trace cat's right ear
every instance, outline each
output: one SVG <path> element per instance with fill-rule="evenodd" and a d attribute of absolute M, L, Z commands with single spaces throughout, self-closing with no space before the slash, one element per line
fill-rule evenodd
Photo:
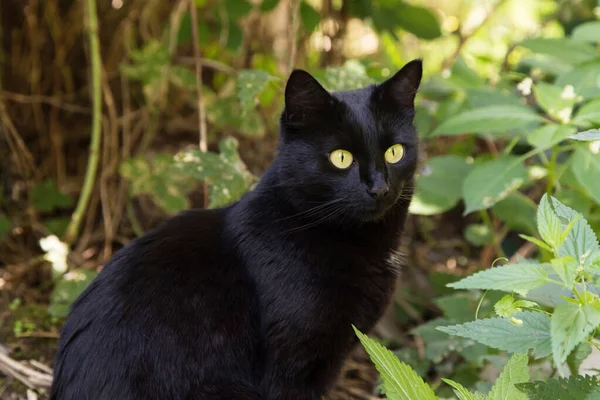
<path fill-rule="evenodd" d="M 301 124 L 309 122 L 312 120 L 318 120 L 325 110 L 331 106 L 333 99 L 326 89 L 322 87 L 316 79 L 310 74 L 304 70 L 294 69 L 287 82 L 285 90 L 285 122 L 292 124 Z"/>

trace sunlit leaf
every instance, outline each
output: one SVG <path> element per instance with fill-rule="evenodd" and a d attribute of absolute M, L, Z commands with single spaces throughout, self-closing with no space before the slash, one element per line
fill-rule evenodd
<path fill-rule="evenodd" d="M 494 105 L 465 111 L 442 122 L 431 134 L 431 136 L 450 135 L 455 135 L 469 132 L 476 133 L 486 132 L 491 133 L 504 133 L 513 129 L 525 127 L 537 122 L 541 122 L 542 118 L 531 109 L 524 106 L 502 105 Z"/>
<path fill-rule="evenodd" d="M 600 21 L 589 21 L 576 26 L 571 35 L 573 41 L 593 42 L 597 43 L 600 42 Z"/>
<path fill-rule="evenodd" d="M 568 136 L 572 139 L 582 141 L 600 141 L 600 129 L 593 129 L 586 131 L 577 133 L 570 136 Z M 596 155 L 591 154 L 590 152 L 585 152 L 590 154 L 590 157 L 594 156 L 599 157 Z"/>
<path fill-rule="evenodd" d="M 493 348 L 514 353 L 527 352 L 528 349 L 533 349 L 536 358 L 542 358 L 552 353 L 550 329 L 550 317 L 544 313 L 527 311 L 513 315 L 522 321 L 522 325 L 515 325 L 505 318 L 487 318 L 452 326 L 438 327 L 437 329 L 448 334 L 472 339 Z"/>
<path fill-rule="evenodd" d="M 472 212 L 489 208 L 520 188 L 526 181 L 528 177 L 527 171 L 519 159 L 512 156 L 501 156 L 501 157 L 475 165 L 471 171 L 467 176 L 463 183 L 463 196 L 466 204 L 465 215 Z"/>
<path fill-rule="evenodd" d="M 585 104 L 576 112 L 575 116 L 572 120 L 573 123 L 580 125 L 590 126 L 593 125 L 600 125 L 600 99 L 596 99 L 598 100 L 593 100 Z M 600 140 L 600 135 L 597 129 L 593 129 L 589 131 L 592 135 L 589 135 L 590 139 L 583 139 L 586 140 Z M 587 137 L 585 132 L 581 132 L 573 136 L 577 136 L 572 139 L 583 140 L 577 138 L 582 137 Z"/>
<path fill-rule="evenodd" d="M 577 100 L 576 95 L 572 86 L 562 87 L 544 82 L 540 82 L 533 87 L 537 102 L 549 115 L 558 120 L 565 123 L 570 121 L 572 109 Z"/>
<path fill-rule="evenodd" d="M 528 382 L 529 378 L 528 361 L 528 357 L 526 353 L 524 354 L 515 354 L 511 357 L 496 381 L 487 397 L 488 400 L 528 400 L 527 395 L 518 390 L 515 386 L 515 384 Z"/>
<path fill-rule="evenodd" d="M 237 95 L 242 107 L 243 112 L 254 108 L 258 102 L 258 97 L 270 82 L 278 79 L 264 71 L 258 70 L 243 70 L 238 73 L 236 79 Z"/>
<path fill-rule="evenodd" d="M 353 328 L 360 341 L 372 360 L 381 376 L 384 392 L 389 400 L 412 400 L 416 399 L 427 400 L 435 400 L 437 397 L 429 385 L 422 380 L 411 367 L 402 362 L 390 351 L 366 335 L 361 332 L 353 326 Z"/>
<path fill-rule="evenodd" d="M 441 36 L 441 29 L 437 18 L 429 9 L 422 7 L 414 6 L 404 2 L 399 2 L 395 8 L 394 6 L 398 26 L 407 31 L 422 39 L 429 40 L 435 39 Z"/>
<path fill-rule="evenodd" d="M 449 379 L 443 378 L 442 377 L 442 381 L 443 381 L 452 387 L 455 394 L 459 400 L 477 400 L 477 397 L 462 385 Z"/>
<path fill-rule="evenodd" d="M 578 42 L 565 38 L 547 38 L 539 37 L 522 41 L 521 45 L 537 53 L 545 54 L 573 64 L 576 64 L 591 60 L 597 57 L 597 53 L 594 48 L 594 47 L 586 43 Z"/>
<path fill-rule="evenodd" d="M 410 208 L 410 212 L 414 214 L 429 215 L 441 213 L 454 207 L 458 202 L 462 196 L 462 187 L 464 179 L 472 168 L 472 165 L 468 163 L 464 157 L 453 155 L 445 155 L 430 158 L 417 178 L 416 183 L 416 190 Z"/>
<path fill-rule="evenodd" d="M 539 149 L 545 149 L 550 148 L 566 139 L 571 135 L 576 132 L 576 128 L 571 126 L 555 124 L 547 124 L 540 127 L 527 135 L 527 141 L 533 146 Z"/>
<path fill-rule="evenodd" d="M 482 289 L 499 290 L 508 292 L 519 291 L 526 291 L 543 286 L 548 280 L 548 271 L 540 265 L 523 263 L 521 264 L 513 264 L 486 269 L 464 278 L 456 282 L 447 285 L 456 289 Z"/>

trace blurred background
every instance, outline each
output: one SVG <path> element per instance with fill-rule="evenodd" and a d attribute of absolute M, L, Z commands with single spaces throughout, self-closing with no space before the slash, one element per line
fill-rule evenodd
<path fill-rule="evenodd" d="M 583 214 L 598 234 L 600 230 L 600 143 L 569 140 L 576 131 L 600 127 L 600 2 L 595 0 L 281 0 L 2 0 L 0 15 L 0 399 L 45 398 L 59 331 L 70 304 L 117 250 L 170 215 L 190 207 L 218 207 L 235 201 L 253 186 L 274 156 L 285 81 L 293 68 L 307 69 L 329 90 L 352 89 L 382 81 L 415 57 L 424 60 L 424 79 L 418 99 L 416 123 L 422 143 L 417 189 L 404 239 L 405 266 L 394 303 L 375 332 L 443 396 L 450 396 L 450 387 L 440 387 L 440 377 L 448 377 L 485 393 L 507 358 L 469 340 L 450 337 L 434 329 L 437 325 L 471 320 L 479 303 L 484 315 L 498 297 L 491 293 L 480 303 L 481 292 L 452 292 L 444 285 L 502 258 L 535 257 L 537 251 L 518 234 L 536 235 L 535 207 L 543 193 L 550 193 Z M 346 364 L 331 399 L 377 399 L 378 374 L 359 349 Z"/>

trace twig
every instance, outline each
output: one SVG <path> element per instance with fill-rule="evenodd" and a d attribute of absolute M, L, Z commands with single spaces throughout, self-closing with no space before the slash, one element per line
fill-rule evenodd
<path fill-rule="evenodd" d="M 290 51 L 289 55 L 288 68 L 288 73 L 290 73 L 294 68 L 297 50 L 297 42 L 296 38 L 299 25 L 299 18 L 298 18 L 300 2 L 299 0 L 291 0 L 289 4 L 290 10 L 290 14 L 289 37 L 289 44 L 288 44 Z"/>
<path fill-rule="evenodd" d="M 45 367 L 42 372 L 39 371 L 23 363 L 19 362 L 0 352 L 0 369 L 9 376 L 11 376 L 17 379 L 30 388 L 34 389 L 43 388 L 50 388 L 52 381 L 52 372 L 48 373 L 49 368 Z"/>
<path fill-rule="evenodd" d="M 75 113 L 90 114 L 89 108 L 70 103 L 65 103 L 59 98 L 41 95 L 27 95 L 5 91 L 0 94 L 1 98 L 14 102 L 24 104 L 28 104 L 41 103 L 50 105 L 63 110 Z"/>
<path fill-rule="evenodd" d="M 200 60 L 198 31 L 194 28 L 192 31 L 192 35 L 194 50 L 196 79 L 197 105 L 199 132 L 199 147 L 202 152 L 207 152 L 207 126 L 205 110 L 202 93 L 202 66 Z M 194 0 L 189 1 L 192 25 L 194 27 L 198 26 L 197 19 L 197 8 Z M 206 181 L 203 184 L 203 204 L 205 208 L 208 206 L 208 189 Z"/>
<path fill-rule="evenodd" d="M 89 157 L 81 195 L 66 232 L 65 240 L 70 245 L 78 235 L 83 216 L 86 210 L 95 184 L 98 165 L 101 137 L 101 114 L 102 110 L 101 95 L 101 62 L 98 33 L 98 20 L 95 0 L 87 0 L 88 23 L 90 47 L 92 80 L 92 96 L 93 100 L 92 117 L 92 139 L 90 143 L 90 157 Z"/>

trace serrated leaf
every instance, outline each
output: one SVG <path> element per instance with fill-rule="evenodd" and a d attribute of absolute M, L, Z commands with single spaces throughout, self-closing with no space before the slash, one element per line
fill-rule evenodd
<path fill-rule="evenodd" d="M 443 378 L 442 379 L 442 380 L 453 388 L 453 391 L 459 400 L 477 400 L 477 397 L 467 389 L 465 387 L 458 383 L 449 379 Z"/>
<path fill-rule="evenodd" d="M 540 235 L 544 241 L 554 249 L 558 249 L 562 244 L 561 236 L 563 231 L 561 222 L 554 212 L 551 205 L 547 194 L 544 194 L 541 198 L 537 213 L 537 224 Z"/>
<path fill-rule="evenodd" d="M 416 399 L 427 400 L 435 400 L 437 397 L 429 385 L 424 382 L 408 365 L 402 362 L 390 351 L 366 335 L 362 333 L 354 325 L 352 326 L 362 345 L 366 350 L 381 376 L 386 396 L 391 400 L 412 400 Z"/>
<path fill-rule="evenodd" d="M 526 311 L 513 316 L 523 321 L 520 326 L 515 325 L 505 318 L 488 318 L 451 326 L 440 327 L 436 329 L 451 335 L 472 339 L 493 348 L 514 353 L 523 353 L 532 348 L 536 358 L 542 358 L 552 353 L 550 330 L 550 317 L 544 313 Z"/>
<path fill-rule="evenodd" d="M 586 188 L 589 193 L 596 203 L 600 204 L 600 154 L 594 154 L 590 151 L 579 146 L 575 151 L 572 160 L 571 168 L 579 184 Z M 597 134 L 600 138 L 600 130 L 597 130 Z"/>
<path fill-rule="evenodd" d="M 600 394 L 600 381 L 594 376 L 571 375 L 568 379 L 563 378 L 553 379 L 549 379 L 546 381 L 538 381 L 516 384 L 517 388 L 529 396 L 529 400 L 587 400 L 591 394 Z"/>
<path fill-rule="evenodd" d="M 600 21 L 590 21 L 577 25 L 573 31 L 570 38 L 574 41 L 593 42 L 600 42 Z"/>
<path fill-rule="evenodd" d="M 577 133 L 570 136 L 568 137 L 575 140 L 584 141 L 595 141 L 600 140 L 600 129 L 593 129 L 586 131 Z M 598 114 L 600 115 L 600 111 Z"/>
<path fill-rule="evenodd" d="M 537 238 L 522 234 L 518 235 L 524 239 L 538 246 L 539 247 L 551 252 L 553 251 L 547 244 Z"/>
<path fill-rule="evenodd" d="M 570 231 L 561 247 L 559 249 L 559 256 L 573 256 L 578 261 L 582 268 L 587 269 L 591 263 L 591 255 L 600 250 L 600 247 L 595 234 L 588 223 L 584 218 L 580 218 Z M 569 222 L 579 215 L 576 211 L 565 205 L 555 198 L 551 198 L 555 211 L 558 216 L 562 220 L 563 226 L 567 226 Z"/>
<path fill-rule="evenodd" d="M 93 270 L 83 269 L 71 270 L 59 280 L 55 286 L 50 297 L 50 303 L 48 311 L 53 317 L 67 317 L 71 305 L 93 280 L 97 276 L 97 272 Z"/>
<path fill-rule="evenodd" d="M 501 201 L 497 203 L 491 208 L 494 215 L 505 223 L 510 228 L 519 230 L 523 230 L 531 234 L 537 234 L 536 215 L 537 206 L 531 199 L 519 192 L 514 192 Z"/>
<path fill-rule="evenodd" d="M 264 91 L 268 84 L 268 83 L 277 79 L 266 72 L 261 70 L 242 70 L 237 74 L 236 81 L 237 95 L 242 107 L 242 113 L 255 108 L 258 103 L 258 96 Z"/>
<path fill-rule="evenodd" d="M 600 325 L 600 311 L 595 305 L 589 304 L 581 305 L 568 302 L 556 307 L 552 315 L 551 322 L 552 348 L 555 365 L 560 366 L 566 361 L 567 357 L 575 347 L 588 337 L 593 330 Z"/>
<path fill-rule="evenodd" d="M 449 118 L 441 123 L 430 135 L 432 137 L 443 135 L 456 135 L 470 132 L 475 133 L 504 133 L 511 130 L 525 127 L 537 122 L 541 122 L 542 118 L 529 108 L 525 106 L 503 105 L 493 105 L 469 110 L 458 114 Z"/>
<path fill-rule="evenodd" d="M 409 211 L 414 214 L 423 215 L 429 215 L 438 214 L 453 208 L 459 201 L 462 196 L 462 186 L 465 178 L 472 168 L 472 164 L 467 163 L 466 158 L 454 155 L 445 155 L 430 158 L 425 165 L 417 178 L 415 194 L 411 203 Z"/>
<path fill-rule="evenodd" d="M 597 54 L 593 46 L 586 43 L 578 42 L 565 38 L 540 38 L 527 39 L 520 44 L 538 54 L 544 54 L 565 62 L 575 65 L 596 58 Z"/>
<path fill-rule="evenodd" d="M 480 289 L 499 290 L 508 292 L 519 291 L 525 291 L 537 288 L 543 286 L 548 280 L 548 272 L 543 266 L 532 264 L 514 264 L 504 266 L 496 267 L 481 271 L 448 285 L 456 289 Z"/>
<path fill-rule="evenodd" d="M 496 381 L 487 397 L 488 400 L 528 400 L 527 396 L 516 388 L 515 384 L 527 382 L 529 380 L 528 357 L 526 353 L 524 354 L 515 354 L 511 357 Z"/>
<path fill-rule="evenodd" d="M 57 208 L 72 206 L 72 199 L 58 189 L 54 180 L 48 179 L 32 187 L 30 194 L 30 200 L 35 209 L 39 212 L 50 212 Z"/>
<path fill-rule="evenodd" d="M 570 126 L 554 124 L 546 124 L 535 130 L 527 136 L 528 143 L 539 149 L 546 149 L 550 148 L 566 139 L 576 132 L 576 128 Z"/>
<path fill-rule="evenodd" d="M 568 88 L 555 85 L 544 82 L 539 82 L 533 89 L 538 104 L 551 116 L 556 119 L 565 123 L 569 121 L 571 116 L 573 106 L 576 102 L 576 95 L 572 86 Z"/>
<path fill-rule="evenodd" d="M 494 309 L 497 315 L 501 317 L 509 317 L 514 314 L 523 310 L 516 306 L 515 305 L 515 301 L 512 295 L 506 295 L 494 305 Z"/>
<path fill-rule="evenodd" d="M 509 195 L 519 189 L 528 178 L 528 174 L 526 169 L 518 158 L 511 156 L 501 156 L 501 157 L 476 165 L 463 182 L 463 196 L 466 204 L 464 215 L 477 211 L 489 208 Z"/>
<path fill-rule="evenodd" d="M 578 263 L 574 257 L 570 256 L 564 256 L 551 260 L 551 266 L 554 271 L 560 278 L 568 289 L 572 289 L 574 281 L 577 274 Z"/>
<path fill-rule="evenodd" d="M 480 296 L 473 292 L 461 292 L 454 291 L 451 295 L 438 297 L 434 301 L 437 307 L 441 309 L 446 317 L 455 322 L 467 322 L 472 320 L 476 312 Z M 437 334 L 440 332 L 433 331 Z"/>

